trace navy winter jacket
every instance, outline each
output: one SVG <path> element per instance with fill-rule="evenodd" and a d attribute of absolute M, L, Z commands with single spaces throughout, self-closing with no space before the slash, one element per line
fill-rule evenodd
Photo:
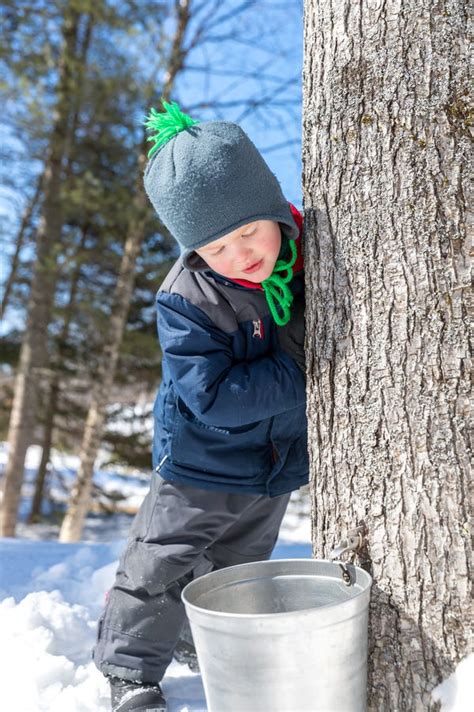
<path fill-rule="evenodd" d="M 179 258 L 161 286 L 157 295 L 158 334 L 163 355 L 162 380 L 154 406 L 155 425 L 152 462 L 164 479 L 207 489 L 275 496 L 297 489 L 308 481 L 308 468 L 305 378 L 295 361 L 281 350 L 278 339 L 278 327 L 272 319 L 263 291 L 226 278 L 212 271 L 196 253 L 193 269 L 186 269 Z M 304 291 L 303 270 L 294 275 L 290 285 L 295 296 Z M 295 208 L 291 206 L 294 215 L 301 219 Z"/>

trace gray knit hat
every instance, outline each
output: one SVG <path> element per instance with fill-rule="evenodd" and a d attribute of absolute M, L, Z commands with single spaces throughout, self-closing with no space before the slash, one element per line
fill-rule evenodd
<path fill-rule="evenodd" d="M 147 128 L 154 133 L 149 139 L 155 142 L 149 153 L 150 158 L 144 174 L 145 189 L 160 219 L 180 245 L 184 265 L 191 268 L 195 250 L 250 222 L 265 219 L 279 221 L 283 234 L 290 239 L 297 239 L 299 231 L 277 179 L 245 132 L 235 123 L 220 121 L 201 123 L 181 112 L 177 104 L 162 101 L 166 114 L 152 109 L 146 121 Z"/>

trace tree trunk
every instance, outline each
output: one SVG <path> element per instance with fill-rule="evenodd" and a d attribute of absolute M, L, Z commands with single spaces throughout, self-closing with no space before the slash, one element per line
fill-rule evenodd
<path fill-rule="evenodd" d="M 29 226 L 35 209 L 43 189 L 43 174 L 39 174 L 41 175 L 37 178 L 35 191 L 33 195 L 26 205 L 15 242 L 15 249 L 10 261 L 10 271 L 5 283 L 4 291 L 0 308 L 0 318 L 3 318 L 9 303 L 10 295 L 15 281 L 17 277 L 17 272 L 19 264 L 21 251 L 23 247 L 26 230 Z"/>
<path fill-rule="evenodd" d="M 114 304 L 109 330 L 101 360 L 101 368 L 96 380 L 86 422 L 80 455 L 80 467 L 60 533 L 59 540 L 63 542 L 74 542 L 81 538 L 85 518 L 89 509 L 91 495 L 94 466 L 102 438 L 106 409 L 114 377 L 135 278 L 135 266 L 145 234 L 144 217 L 133 219 L 129 229 L 114 297 Z M 182 0 L 177 6 L 177 27 L 172 46 L 162 96 L 167 101 L 177 74 L 183 66 L 184 56 L 182 49 L 185 32 L 189 22 L 189 0 Z M 143 173 L 146 162 L 147 152 L 146 134 L 144 134 L 137 165 L 137 176 L 134 200 L 137 215 L 145 216 L 148 202 L 143 183 Z"/>
<path fill-rule="evenodd" d="M 56 373 L 53 378 L 48 396 L 48 401 L 44 426 L 42 446 L 42 454 L 40 463 L 35 481 L 35 488 L 30 511 L 28 518 L 28 523 L 33 524 L 38 523 L 41 519 L 41 512 L 47 473 L 50 459 L 54 426 L 54 419 L 59 393 L 59 380 Z"/>
<path fill-rule="evenodd" d="M 469 609 L 468 448 L 465 418 L 468 410 L 467 254 L 464 239 L 466 229 L 467 159 L 472 112 L 468 110 L 467 2 L 433 4 L 424 0 L 400 3 L 305 0 L 305 29 L 303 157 L 307 310 L 308 407 L 312 489 L 314 555 L 325 556 L 347 530 L 363 522 L 368 530 L 368 545 L 360 562 L 374 575 L 370 615 L 369 676 L 369 709 L 384 712 L 432 709 L 430 692 L 468 651 L 467 614 Z"/>
<path fill-rule="evenodd" d="M 57 355 L 48 395 L 48 400 L 45 410 L 45 417 L 42 450 L 42 456 L 35 483 L 35 489 L 28 521 L 30 523 L 37 523 L 40 519 L 41 511 L 48 464 L 50 460 L 51 449 L 53 441 L 55 415 L 61 391 L 60 380 L 60 375 L 64 367 L 65 353 L 71 325 L 77 305 L 77 295 L 79 280 L 81 273 L 81 258 L 86 244 L 88 232 L 87 226 L 83 226 L 81 233 L 81 239 L 78 246 L 74 269 L 71 279 L 71 287 L 67 306 L 65 310 L 63 325 L 57 343 Z M 70 161 L 66 174 L 71 170 Z"/>
<path fill-rule="evenodd" d="M 57 255 L 61 241 L 62 211 L 60 192 L 71 93 L 74 89 L 73 70 L 79 15 L 69 4 L 65 11 L 63 31 L 63 49 L 59 67 L 58 97 L 49 150 L 43 178 L 44 196 L 43 210 L 37 235 L 37 252 L 29 299 L 26 331 L 23 339 L 8 434 L 9 454 L 4 476 L 0 532 L 0 536 L 14 536 L 24 471 L 24 463 L 27 449 L 32 440 L 40 380 L 48 365 L 48 331 L 57 277 Z"/>
<path fill-rule="evenodd" d="M 80 451 L 80 465 L 78 475 L 71 494 L 67 512 L 62 524 L 59 540 L 65 542 L 78 541 L 81 537 L 84 522 L 89 506 L 94 465 L 102 437 L 106 408 L 113 381 L 133 286 L 136 260 L 141 246 L 143 231 L 138 229 L 136 233 L 130 236 L 127 240 L 115 294 L 115 299 L 105 346 L 101 359 L 101 365 L 95 381 Z"/>

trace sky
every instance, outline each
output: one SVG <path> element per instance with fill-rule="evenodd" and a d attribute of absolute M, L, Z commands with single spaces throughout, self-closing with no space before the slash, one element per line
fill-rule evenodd
<path fill-rule="evenodd" d="M 253 9 L 241 14 L 238 19 L 239 37 L 199 48 L 191 57 L 191 65 L 203 66 L 207 61 L 213 74 L 200 73 L 199 77 L 193 72 L 185 73 L 179 83 L 178 95 L 189 105 L 218 102 L 224 106 L 202 112 L 202 119 L 235 121 L 241 125 L 256 145 L 279 180 L 285 196 L 300 209 L 302 204 L 301 171 L 301 125 L 303 38 L 303 1 L 299 0 L 282 3 L 275 0 L 260 0 Z M 235 19 L 230 18 L 229 27 L 217 25 L 216 34 L 231 32 Z M 240 6 L 238 0 L 227 0 L 222 6 Z M 254 105 L 243 107 L 237 102 L 250 100 Z"/>

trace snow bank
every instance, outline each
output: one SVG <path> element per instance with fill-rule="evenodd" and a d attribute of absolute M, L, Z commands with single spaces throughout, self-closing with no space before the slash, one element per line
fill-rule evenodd
<path fill-rule="evenodd" d="M 90 661 L 90 651 L 93 644 L 95 623 L 86 607 L 67 603 L 59 591 L 48 592 L 40 591 L 29 594 L 16 605 L 14 598 L 7 598 L 0 605 L 0 626 L 3 643 L 0 649 L 0 668 L 2 672 L 2 699 L 5 710 L 21 712 L 105 712 L 110 708 L 106 681 Z"/>
<path fill-rule="evenodd" d="M 432 694 L 433 699 L 442 703 L 442 712 L 470 712 L 474 706 L 472 700 L 473 694 L 474 664 L 474 654 L 471 654 L 461 661 L 452 675 L 435 689 Z"/>
<path fill-rule="evenodd" d="M 91 652 L 94 644 L 97 618 L 102 608 L 105 593 L 111 585 L 117 565 L 117 556 L 124 542 L 106 545 L 91 543 L 68 544 L 6 539 L 0 541 L 1 574 L 0 629 L 3 633 L 0 649 L 0 684 L 2 708 L 11 712 L 110 712 L 110 698 L 108 684 L 91 661 Z M 169 668 L 163 687 L 169 700 L 170 712 L 206 712 L 205 698 L 200 677 L 174 662 Z"/>

